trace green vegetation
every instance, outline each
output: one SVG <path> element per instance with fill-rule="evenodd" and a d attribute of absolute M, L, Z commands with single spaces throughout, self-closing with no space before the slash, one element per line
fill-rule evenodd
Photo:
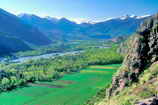
<path fill-rule="evenodd" d="M 9 92 L 5 92 L 1 94 L 0 95 L 0 104 L 3 105 L 82 105 L 87 101 L 97 94 L 99 91 L 103 89 L 110 83 L 112 76 L 120 65 L 116 64 L 112 65 L 106 65 L 98 66 L 100 65 L 94 66 L 89 66 L 81 70 L 80 72 L 71 74 L 67 74 L 63 77 L 55 81 L 45 82 L 38 82 L 32 83 L 27 85 L 27 87 L 19 88 Z"/>
<path fill-rule="evenodd" d="M 123 58 L 120 54 L 116 53 L 116 47 L 112 47 L 114 48 L 104 49 L 94 49 L 88 50 L 85 54 L 86 57 L 89 64 L 92 65 L 99 64 L 97 65 L 112 64 L 117 64 L 122 62 Z"/>
<path fill-rule="evenodd" d="M 109 103 L 111 104 L 109 105 L 134 105 L 136 103 L 140 102 L 142 100 L 150 98 L 157 95 L 158 91 L 158 87 L 157 89 L 158 83 L 158 79 L 157 81 L 158 75 L 158 64 L 157 62 L 153 64 L 149 67 L 149 68 L 145 70 L 143 74 L 141 74 L 140 78 L 139 76 L 139 81 L 138 83 L 134 83 L 134 84 L 128 87 L 124 88 L 124 90 L 119 93 L 121 94 L 112 97 L 111 99 L 104 102 L 104 104 Z"/>
<path fill-rule="evenodd" d="M 23 85 L 29 82 L 42 81 L 50 81 L 53 79 L 57 79 L 61 77 L 65 74 L 70 73 L 77 72 L 81 71 L 79 70 L 86 67 L 89 65 L 102 64 L 102 65 L 107 64 L 116 64 L 121 63 L 123 58 L 120 55 L 115 52 L 115 48 L 111 48 L 107 49 L 93 49 L 86 51 L 83 53 L 78 55 L 74 55 L 60 56 L 55 58 L 45 59 L 34 60 L 21 64 L 12 64 L 8 65 L 2 64 L 0 68 L 1 68 L 1 76 L 0 83 L 1 81 L 0 91 L 6 91 L 17 87 L 21 85 Z"/>
<path fill-rule="evenodd" d="M 40 46 L 35 46 L 29 45 L 35 50 L 23 51 L 12 54 L 15 56 L 21 57 L 22 56 L 35 56 L 45 54 L 52 53 L 61 52 L 76 51 L 80 50 L 84 50 L 92 48 L 101 47 L 105 46 L 110 47 L 114 45 L 115 44 L 108 41 L 100 40 L 89 40 L 85 41 L 81 40 L 76 40 L 67 42 L 58 41 L 50 45 L 44 46 L 38 47 Z"/>
<path fill-rule="evenodd" d="M 97 94 L 100 90 L 104 89 L 110 83 L 112 76 L 116 71 L 119 66 L 118 64 L 122 63 L 123 57 L 116 53 L 116 46 L 111 48 L 92 48 L 80 54 L 75 55 L 71 55 L 60 56 L 53 58 L 45 59 L 31 60 L 27 62 L 20 64 L 0 64 L 0 91 L 5 93 L 1 93 L 0 98 L 0 103 L 7 105 L 25 105 L 25 103 L 31 105 L 39 104 L 43 105 L 50 105 L 50 103 L 56 105 L 70 105 L 68 104 L 77 105 L 81 105 L 83 104 Z M 113 65 L 106 65 L 108 64 L 115 64 Z M 99 66 L 93 66 L 97 64 Z M 10 100 L 14 100 L 14 104 L 12 101 Z"/>

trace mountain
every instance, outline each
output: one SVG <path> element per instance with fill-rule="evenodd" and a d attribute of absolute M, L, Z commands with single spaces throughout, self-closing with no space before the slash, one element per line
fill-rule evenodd
<path fill-rule="evenodd" d="M 84 40 L 89 39 L 107 39 L 120 36 L 129 35 L 135 32 L 136 32 L 136 30 L 142 21 L 148 17 L 127 16 L 126 17 L 116 18 L 100 22 L 94 23 L 84 23 L 78 24 L 65 18 L 59 19 L 49 17 L 43 18 L 40 17 L 35 15 L 25 14 L 19 15 L 19 17 L 25 24 L 28 24 L 39 29 L 40 31 L 53 40 L 71 40 L 80 39 Z"/>
<path fill-rule="evenodd" d="M 42 18 L 38 16 L 34 15 L 25 14 L 21 14 L 20 16 L 19 14 L 19 18 L 24 22 L 22 23 L 28 24 L 32 26 L 37 28 L 38 29 L 47 36 L 51 39 L 54 40 L 61 40 L 70 39 L 70 36 L 67 34 L 73 33 L 73 32 L 77 27 L 78 29 L 78 25 L 74 22 L 70 21 L 65 18 L 59 19 L 61 20 L 49 17 L 43 18 Z M 75 35 L 73 36 L 78 36 L 76 35 Z"/>
<path fill-rule="evenodd" d="M 31 48 L 25 43 L 19 39 L 15 37 L 10 37 L 3 33 L 0 33 L 0 55 L 4 55 L 9 54 L 15 52 L 22 51 L 31 50 Z"/>
<path fill-rule="evenodd" d="M 22 41 L 26 42 L 33 45 L 39 46 L 43 45 L 47 45 L 51 43 L 51 41 L 42 33 L 36 28 L 31 26 L 27 24 L 25 24 L 16 16 L 2 9 L 0 9 L 0 32 L 3 33 L 7 33 L 7 35 L 11 37 L 15 37 L 21 40 Z"/>
<path fill-rule="evenodd" d="M 141 22 L 145 20 L 143 19 L 146 19 L 146 17 L 142 18 L 138 18 L 137 16 L 132 16 L 126 15 L 128 16 L 124 16 L 120 18 L 116 18 L 108 20 L 109 21 L 100 22 L 95 24 L 91 27 L 89 28 L 88 32 L 90 33 L 104 35 L 108 35 L 112 37 L 128 35 L 130 35 L 135 32 L 136 32 L 136 30 L 140 25 Z"/>
<path fill-rule="evenodd" d="M 16 16 L 2 9 L 0 9 L 0 29 L 1 37 L 2 40 L 14 40 L 14 42 L 15 48 L 10 44 L 7 45 L 7 48 L 14 49 L 14 51 L 27 50 L 34 46 L 40 47 L 41 46 L 51 44 L 54 40 L 54 42 L 59 41 L 66 42 L 64 41 L 79 40 L 100 39 L 106 39 L 115 38 L 121 36 L 125 36 L 130 35 L 130 34 L 135 32 L 140 23 L 147 17 L 140 17 L 132 16 L 134 17 L 128 16 L 119 18 L 115 18 L 108 20 L 100 22 L 94 23 L 86 23 L 78 24 L 65 18 L 58 19 L 50 17 L 41 18 L 41 17 L 31 14 L 22 14 L 18 16 Z M 0 45 L 1 46 L 4 46 L 4 42 L 3 44 L 1 43 L 3 45 Z M 7 41 L 8 43 L 12 41 Z"/>
<path fill-rule="evenodd" d="M 128 44 L 126 45 L 125 50 L 129 49 L 127 50 L 129 51 L 124 51 L 122 52 L 127 52 L 123 63 L 121 67 L 114 77 L 111 85 L 107 92 L 107 100 L 101 102 L 97 105 L 158 105 L 158 76 L 158 25 L 158 14 L 152 16 L 148 19 L 145 20 L 138 30 L 136 34 L 127 41 Z"/>

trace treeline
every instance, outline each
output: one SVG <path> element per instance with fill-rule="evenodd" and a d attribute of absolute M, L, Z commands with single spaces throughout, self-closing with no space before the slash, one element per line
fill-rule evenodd
<path fill-rule="evenodd" d="M 111 47 L 113 48 L 105 49 L 93 49 L 86 51 L 86 53 L 84 54 L 87 59 L 88 64 L 91 65 L 97 65 L 112 64 L 117 64 L 122 62 L 123 58 L 123 56 L 122 56 L 118 53 L 116 53 L 116 47 Z"/>
<path fill-rule="evenodd" d="M 63 42 L 59 41 L 55 42 L 54 43 L 47 46 L 41 46 L 43 47 L 35 46 L 31 46 L 32 50 L 26 51 L 17 52 L 12 55 L 19 57 L 28 56 L 35 56 L 45 54 L 52 53 L 56 53 L 67 52 L 76 51 L 88 49 L 92 47 L 105 46 L 111 46 L 116 43 L 112 43 L 108 41 L 107 42 L 100 40 L 89 40 L 85 41 L 79 40 L 74 40 L 76 41 L 67 42 Z"/>
<path fill-rule="evenodd" d="M 123 57 L 116 53 L 116 48 L 112 48 L 108 49 L 94 49 L 88 50 L 83 53 L 77 55 L 73 55 L 59 56 L 60 57 L 46 59 L 32 60 L 28 62 L 21 64 L 8 64 L 10 65 L 5 64 L 1 64 L 0 67 L 0 91 L 6 91 L 17 87 L 22 86 L 28 83 L 28 82 L 43 81 L 51 81 L 57 79 L 61 77 L 65 74 L 68 73 L 79 72 L 81 69 L 86 67 L 90 65 L 101 64 L 108 64 L 121 63 L 123 59 Z"/>

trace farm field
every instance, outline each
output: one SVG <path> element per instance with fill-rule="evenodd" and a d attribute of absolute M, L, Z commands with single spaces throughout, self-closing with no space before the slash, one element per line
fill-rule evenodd
<path fill-rule="evenodd" d="M 107 84 L 111 82 L 112 76 L 117 70 L 120 66 L 120 64 L 113 64 L 111 65 L 101 65 L 103 66 L 98 65 L 94 66 L 90 66 L 86 68 L 81 70 L 79 73 L 69 74 L 66 75 L 60 79 L 56 81 L 50 82 L 38 82 L 33 84 L 29 83 L 27 87 L 19 88 L 9 92 L 4 92 L 0 94 L 0 105 L 83 105 L 86 101 L 92 97 L 97 94 L 98 91 L 104 88 Z"/>

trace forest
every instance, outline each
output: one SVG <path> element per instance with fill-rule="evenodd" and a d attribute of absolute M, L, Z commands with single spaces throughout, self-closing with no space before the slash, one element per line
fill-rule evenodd
<path fill-rule="evenodd" d="M 9 64 L 5 63 L 0 65 L 1 70 L 0 71 L 0 91 L 8 91 L 13 89 L 19 87 L 27 85 L 27 83 L 38 81 L 52 81 L 60 78 L 66 74 L 78 72 L 80 72 L 81 69 L 86 67 L 90 65 L 97 65 L 114 64 L 118 64 L 122 62 L 123 58 L 123 56 L 122 56 L 116 52 L 116 50 L 117 46 L 115 46 L 111 48 L 98 49 L 100 48 L 94 48 L 87 50 L 84 52 L 80 54 L 76 55 L 70 55 L 60 56 L 53 58 L 46 59 L 32 60 L 29 61 L 21 64 Z"/>

